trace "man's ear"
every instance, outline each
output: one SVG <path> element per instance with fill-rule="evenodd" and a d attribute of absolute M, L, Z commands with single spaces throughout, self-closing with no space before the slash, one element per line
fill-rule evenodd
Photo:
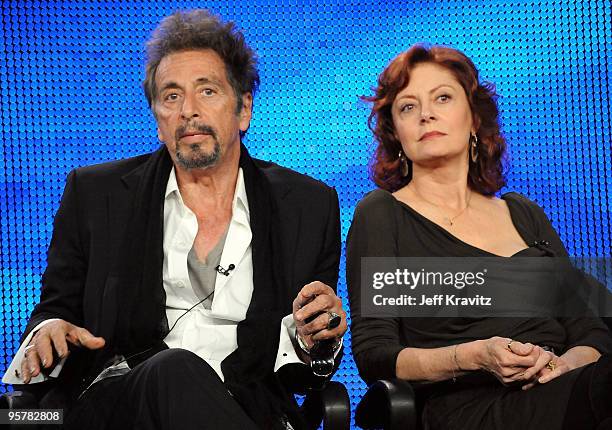
<path fill-rule="evenodd" d="M 153 103 L 150 108 L 151 108 L 151 112 L 157 124 L 157 118 L 158 120 L 157 114 L 155 108 L 155 104 Z M 156 129 L 158 138 L 159 141 L 163 143 L 167 143 L 163 140 L 160 128 L 159 129 L 159 125 Z"/>
<path fill-rule="evenodd" d="M 157 125 L 157 115 L 155 109 L 155 102 L 153 101 L 150 106 L 150 110 L 153 117 Z M 161 132 L 159 128 L 159 127 L 156 128 L 158 140 L 162 142 L 163 142 Z"/>
<path fill-rule="evenodd" d="M 239 114 L 239 124 L 241 132 L 245 132 L 248 130 L 250 122 L 252 115 L 253 97 L 250 92 L 242 95 L 242 107 Z"/>

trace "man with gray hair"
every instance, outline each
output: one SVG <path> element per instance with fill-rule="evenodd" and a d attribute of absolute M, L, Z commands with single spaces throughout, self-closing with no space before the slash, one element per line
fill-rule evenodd
<path fill-rule="evenodd" d="M 238 30 L 206 11 L 198 10 L 165 17 L 148 42 L 144 90 L 157 124 L 157 134 L 163 145 L 151 154 L 72 170 L 56 218 L 39 302 L 26 328 L 21 346 L 3 379 L 4 383 L 29 384 L 49 379 L 56 380 L 46 399 L 65 399 L 68 405 L 65 427 L 94 429 L 113 428 L 279 428 L 303 426 L 291 393 L 330 376 L 340 359 L 341 339 L 347 327 L 341 301 L 335 294 L 340 253 L 338 197 L 335 191 L 318 181 L 279 166 L 251 158 L 241 140 L 251 121 L 253 98 L 259 82 L 255 56 Z M 327 349 L 327 358 L 314 354 L 318 349 Z"/>

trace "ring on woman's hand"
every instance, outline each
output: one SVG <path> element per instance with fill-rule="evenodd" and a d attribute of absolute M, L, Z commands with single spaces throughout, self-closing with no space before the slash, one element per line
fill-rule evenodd
<path fill-rule="evenodd" d="M 514 352 L 511 347 L 511 344 L 515 341 L 511 340 L 507 343 L 507 348 L 510 352 Z"/>
<path fill-rule="evenodd" d="M 335 328 L 339 326 L 341 322 L 341 316 L 334 312 L 328 311 L 329 318 L 327 326 L 327 329 L 330 330 Z"/>
<path fill-rule="evenodd" d="M 552 371 L 554 371 L 556 367 L 556 363 L 552 360 L 547 363 L 546 367 Z"/>
<path fill-rule="evenodd" d="M 33 342 L 33 344 L 26 346 L 24 350 L 24 354 L 28 354 L 27 353 L 30 349 L 35 348 L 36 345 Z"/>

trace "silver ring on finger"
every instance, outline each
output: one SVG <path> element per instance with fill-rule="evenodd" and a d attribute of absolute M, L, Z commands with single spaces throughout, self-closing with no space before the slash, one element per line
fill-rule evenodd
<path fill-rule="evenodd" d="M 329 319 L 327 325 L 327 329 L 330 330 L 336 328 L 340 325 L 342 319 L 340 315 L 334 312 L 330 311 L 326 312 L 328 313 Z"/>
<path fill-rule="evenodd" d="M 26 347 L 24 350 L 24 354 L 27 354 L 31 349 L 36 347 L 36 345 L 35 344 L 31 344 L 27 346 Z"/>

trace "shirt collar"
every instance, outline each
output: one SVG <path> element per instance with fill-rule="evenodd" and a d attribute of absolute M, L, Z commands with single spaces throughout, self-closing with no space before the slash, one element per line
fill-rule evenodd
<path fill-rule="evenodd" d="M 234 212 L 236 211 L 238 204 L 244 212 L 248 218 L 250 214 L 247 195 L 244 180 L 243 169 L 239 168 L 237 181 L 234 195 L 233 200 L 233 208 Z"/>
<path fill-rule="evenodd" d="M 175 192 L 179 194 L 180 195 L 176 178 L 175 172 L 175 168 L 173 167 L 172 167 L 168 180 L 165 193 L 165 199 L 168 199 L 169 195 L 170 195 Z"/>
<path fill-rule="evenodd" d="M 239 211 L 244 212 L 248 220 L 250 213 L 246 190 L 244 182 L 243 169 L 239 168 L 237 180 L 232 203 L 233 218 L 236 218 L 236 215 Z M 178 198 L 182 205 L 184 204 L 180 195 L 174 167 L 172 167 L 168 180 L 165 193 L 165 200 L 174 195 Z"/>

